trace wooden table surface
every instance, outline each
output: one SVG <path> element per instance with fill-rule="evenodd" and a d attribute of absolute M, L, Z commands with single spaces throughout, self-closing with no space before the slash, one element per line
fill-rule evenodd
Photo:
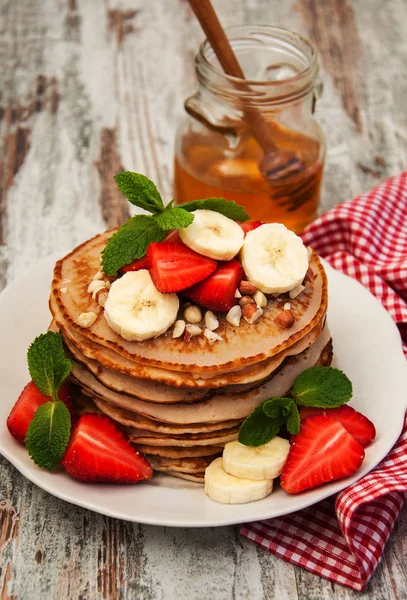
<path fill-rule="evenodd" d="M 51 252 L 67 249 L 127 217 L 127 206 L 116 190 L 111 176 L 124 168 L 142 172 L 154 180 L 167 199 L 171 196 L 172 160 L 175 125 L 183 111 L 183 99 L 195 89 L 193 57 L 203 36 L 185 0 L 0 0 L 0 283 L 2 287 Z M 209 529 L 176 529 L 138 525 L 108 518 L 62 502 L 28 482 L 3 458 L 0 463 L 1 509 L 0 541 L 2 599 L 90 599 L 99 598 L 252 600 L 339 599 L 358 598 L 392 600 L 407 598 L 407 519 L 404 511 L 387 546 L 381 564 L 364 593 L 357 594 L 273 557 L 239 535 L 238 526 Z M 322 202 L 322 211 L 368 189 L 407 166 L 406 55 L 407 2 L 402 0 L 213 0 L 224 24 L 271 23 L 291 28 L 311 38 L 318 48 L 325 91 L 316 111 L 327 135 L 328 151 Z"/>

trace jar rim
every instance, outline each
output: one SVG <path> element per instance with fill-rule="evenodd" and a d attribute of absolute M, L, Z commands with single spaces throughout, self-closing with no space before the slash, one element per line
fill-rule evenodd
<path fill-rule="evenodd" d="M 216 57 L 209 40 L 205 39 L 201 44 L 196 59 L 197 74 L 200 81 L 214 91 L 218 88 L 229 87 L 227 95 L 242 97 L 241 87 L 238 91 L 239 84 L 244 82 L 246 86 L 250 86 L 250 95 L 252 99 L 259 94 L 265 99 L 265 94 L 270 102 L 269 93 L 275 93 L 282 94 L 287 102 L 294 97 L 302 96 L 310 90 L 319 69 L 317 52 L 314 46 L 309 40 L 297 33 L 285 28 L 268 25 L 251 25 L 231 26 L 224 29 L 232 46 L 240 40 L 251 40 L 265 43 L 259 36 L 266 37 L 271 43 L 273 39 L 285 43 L 286 47 L 301 53 L 301 58 L 306 63 L 303 69 L 297 71 L 294 75 L 277 80 L 242 79 L 228 74 L 213 64 L 210 59 Z M 282 92 L 285 87 L 286 91 Z"/>

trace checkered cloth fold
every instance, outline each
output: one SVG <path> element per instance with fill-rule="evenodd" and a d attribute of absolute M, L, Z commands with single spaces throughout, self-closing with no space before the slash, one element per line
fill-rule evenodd
<path fill-rule="evenodd" d="M 279 518 L 247 524 L 241 528 L 241 533 L 280 557 L 328 579 L 359 591 L 363 590 L 379 563 L 382 552 L 407 495 L 407 418 L 403 433 L 387 457 L 371 472 L 334 498 L 330 498 L 299 512 Z M 398 325 L 404 341 L 403 348 L 407 358 L 407 172 L 388 180 L 371 191 L 334 208 L 311 224 L 303 235 L 304 242 L 311 246 L 335 268 L 356 279 L 365 286 L 379 299 Z"/>

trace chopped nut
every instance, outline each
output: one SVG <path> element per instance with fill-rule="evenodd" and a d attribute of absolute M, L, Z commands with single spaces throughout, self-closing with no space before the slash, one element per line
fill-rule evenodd
<path fill-rule="evenodd" d="M 250 282 L 245 280 L 242 280 L 239 287 L 239 290 L 243 296 L 246 295 L 252 295 L 256 292 L 258 288 Z"/>
<path fill-rule="evenodd" d="M 223 341 L 223 339 L 220 335 L 215 332 L 210 330 L 211 329 L 206 328 L 204 332 L 204 336 L 207 338 L 210 343 L 213 343 L 217 341 Z"/>
<path fill-rule="evenodd" d="M 313 282 L 316 278 L 317 276 L 310 267 L 307 270 L 303 283 L 308 281 Z"/>
<path fill-rule="evenodd" d="M 190 323 L 199 323 L 202 319 L 202 314 L 201 309 L 197 306 L 191 305 L 184 310 L 184 319 Z"/>
<path fill-rule="evenodd" d="M 262 308 L 253 303 L 254 304 L 247 304 L 243 307 L 242 312 L 243 317 L 248 323 L 253 324 L 263 313 L 263 312 Z"/>
<path fill-rule="evenodd" d="M 87 328 L 94 324 L 97 318 L 97 316 L 95 312 L 87 312 L 85 313 L 81 313 L 78 318 L 78 324 L 82 327 Z"/>
<path fill-rule="evenodd" d="M 103 270 L 98 270 L 96 274 L 94 275 L 93 280 L 99 280 L 103 279 L 104 275 L 105 274 L 101 271 Z"/>
<path fill-rule="evenodd" d="M 110 290 L 111 284 L 110 280 L 105 280 L 107 281 L 104 281 L 105 286 L 108 290 L 109 288 Z"/>
<path fill-rule="evenodd" d="M 240 324 L 240 322 L 242 314 L 242 310 L 240 306 L 241 305 L 234 305 L 228 312 L 226 316 L 226 321 L 232 325 L 236 326 L 237 328 Z"/>
<path fill-rule="evenodd" d="M 95 298 L 95 295 L 97 291 L 101 289 L 106 288 L 105 282 L 100 280 L 94 280 L 89 284 L 88 288 L 88 292 L 92 294 L 93 298 Z"/>
<path fill-rule="evenodd" d="M 208 330 L 212 331 L 216 330 L 219 326 L 219 322 L 215 314 L 211 311 L 207 311 L 205 314 L 204 319 L 205 325 Z"/>
<path fill-rule="evenodd" d="M 191 335 L 187 330 L 184 331 L 184 335 L 183 337 L 185 342 L 190 342 L 192 336 Z"/>
<path fill-rule="evenodd" d="M 101 306 L 104 307 L 108 296 L 108 292 L 107 292 L 106 288 L 101 288 L 95 292 L 94 297 L 95 301 Z"/>
<path fill-rule="evenodd" d="M 67 287 L 64 287 L 60 288 L 61 293 L 65 294 L 67 291 Z"/>
<path fill-rule="evenodd" d="M 305 286 L 301 284 L 300 284 L 296 286 L 296 287 L 289 291 L 289 296 L 292 300 L 293 299 L 300 295 L 305 288 Z"/>
<path fill-rule="evenodd" d="M 239 300 L 239 305 L 243 308 L 245 305 L 250 304 L 255 304 L 255 302 L 251 296 L 246 296 L 248 295 L 244 296 Z"/>
<path fill-rule="evenodd" d="M 282 310 L 277 316 L 274 320 L 274 321 L 279 328 L 284 329 L 288 329 L 292 327 L 295 321 L 295 319 L 294 315 L 291 310 Z"/>
<path fill-rule="evenodd" d="M 186 325 L 184 320 L 177 320 L 174 325 L 172 336 L 173 338 L 177 338 L 181 337 L 185 330 Z"/>
<path fill-rule="evenodd" d="M 258 289 L 254 295 L 253 294 L 253 299 L 257 305 L 261 307 L 265 307 L 267 304 L 267 299 L 265 295 L 259 290 Z"/>
<path fill-rule="evenodd" d="M 185 330 L 192 336 L 196 336 L 201 334 L 202 332 L 202 330 L 198 325 L 194 324 L 187 324 Z"/>
<path fill-rule="evenodd" d="M 234 296 L 234 297 L 238 299 L 242 297 L 242 295 L 239 290 L 240 289 L 236 289 Z"/>
<path fill-rule="evenodd" d="M 290 310 L 291 308 L 291 304 L 288 302 L 286 302 L 283 307 L 284 310 Z"/>

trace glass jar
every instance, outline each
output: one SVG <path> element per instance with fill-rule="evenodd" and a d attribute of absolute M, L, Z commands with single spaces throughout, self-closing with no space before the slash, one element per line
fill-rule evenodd
<path fill-rule="evenodd" d="M 207 197 L 223 197 L 244 205 L 252 220 L 282 222 L 299 234 L 317 215 L 325 153 L 324 136 L 313 115 L 316 101 L 321 91 L 321 84 L 318 78 L 318 62 L 315 50 L 311 43 L 294 32 L 271 26 L 241 26 L 228 28 L 226 32 L 245 75 L 245 80 L 226 75 L 221 68 L 208 41 L 203 42 L 196 58 L 196 72 L 199 83 L 199 90 L 185 101 L 186 115 L 177 132 L 175 152 L 174 195 L 176 203 Z M 278 165 L 277 174 L 272 167 Z"/>

